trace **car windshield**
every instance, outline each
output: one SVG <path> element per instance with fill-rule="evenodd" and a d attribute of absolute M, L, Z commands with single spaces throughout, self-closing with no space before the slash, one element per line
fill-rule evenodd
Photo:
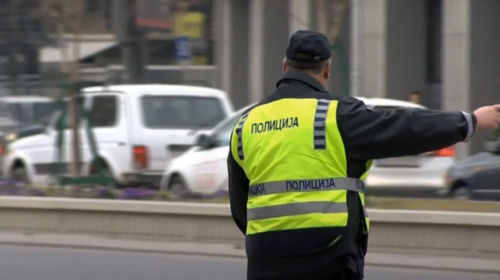
<path fill-rule="evenodd" d="M 226 114 L 220 99 L 213 97 L 189 96 L 175 96 L 166 95 L 162 96 L 146 96 L 142 98 L 142 110 L 145 127 L 153 128 L 201 129 L 200 128 L 208 129 L 212 128 L 226 117 Z"/>
<path fill-rule="evenodd" d="M 54 114 L 61 114 L 61 111 L 59 110 L 55 110 L 51 113 L 49 113 L 44 116 L 39 120 L 38 124 L 45 126 L 51 125 L 50 124 L 51 120 L 52 121 Z"/>
<path fill-rule="evenodd" d="M 213 136 L 216 142 L 218 147 L 227 146 L 231 145 L 230 144 L 230 139 L 232 131 L 236 124 L 241 114 L 242 113 L 236 113 L 227 120 L 225 124 L 224 124 L 216 130 L 214 131 Z"/>
<path fill-rule="evenodd" d="M 29 124 L 36 124 L 54 111 L 56 107 L 56 102 L 0 102 L 0 116 L 5 118 L 9 118 L 18 123 Z"/>

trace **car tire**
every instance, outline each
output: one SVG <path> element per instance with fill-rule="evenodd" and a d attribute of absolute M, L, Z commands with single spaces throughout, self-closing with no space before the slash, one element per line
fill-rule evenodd
<path fill-rule="evenodd" d="M 173 175 L 169 183 L 168 187 L 169 197 L 171 197 L 177 199 L 181 199 L 190 197 L 190 193 L 189 190 L 181 176 L 176 174 L 177 175 Z"/>
<path fill-rule="evenodd" d="M 471 199 L 469 187 L 462 185 L 457 187 L 452 191 L 451 196 L 451 198 L 457 200 L 469 200 Z"/>
<path fill-rule="evenodd" d="M 17 181 L 15 182 L 25 183 L 23 184 L 29 185 L 30 182 L 29 177 L 26 170 L 24 166 L 16 166 L 12 171 L 11 176 L 12 180 Z"/>

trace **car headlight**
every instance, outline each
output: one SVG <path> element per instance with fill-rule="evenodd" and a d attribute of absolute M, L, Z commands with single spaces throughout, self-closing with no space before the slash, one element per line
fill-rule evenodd
<path fill-rule="evenodd" d="M 18 135 L 15 133 L 9 133 L 5 136 L 5 140 L 9 142 L 14 141 L 17 139 Z"/>

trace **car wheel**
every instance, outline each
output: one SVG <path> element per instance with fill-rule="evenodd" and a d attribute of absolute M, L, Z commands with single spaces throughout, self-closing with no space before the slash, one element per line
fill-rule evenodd
<path fill-rule="evenodd" d="M 169 196 L 173 198 L 177 198 L 179 199 L 186 198 L 190 196 L 190 193 L 183 179 L 178 175 L 174 175 L 171 179 L 168 186 Z"/>
<path fill-rule="evenodd" d="M 23 183 L 28 185 L 29 183 L 29 179 L 28 175 L 24 166 L 17 166 L 19 167 L 15 167 L 12 172 L 11 177 L 14 181 Z"/>
<path fill-rule="evenodd" d="M 470 200 L 470 189 L 466 186 L 457 186 L 453 191 L 451 195 L 452 198 L 458 200 Z"/>

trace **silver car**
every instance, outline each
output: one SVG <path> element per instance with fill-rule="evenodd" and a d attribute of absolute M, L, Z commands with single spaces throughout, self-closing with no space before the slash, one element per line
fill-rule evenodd
<path fill-rule="evenodd" d="M 488 141 L 484 143 L 484 151 L 466 158 L 458 162 L 447 170 L 444 178 L 448 188 L 443 192 L 443 196 L 458 199 L 462 199 L 500 201 L 500 189 L 499 185 L 500 177 L 500 137 L 496 140 L 492 141 Z"/>
<path fill-rule="evenodd" d="M 444 179 L 444 175 L 449 167 L 455 163 L 455 152 L 454 147 L 449 147 L 442 150 L 432 152 L 419 155 L 384 159 L 374 161 L 370 172 L 366 182 L 368 188 L 367 193 L 371 195 L 394 196 L 429 197 L 434 197 L 441 193 L 447 188 Z M 401 107 L 420 109 L 427 109 L 423 106 L 408 102 L 390 99 L 374 98 L 358 98 L 366 103 L 381 109 L 393 109 Z"/>

